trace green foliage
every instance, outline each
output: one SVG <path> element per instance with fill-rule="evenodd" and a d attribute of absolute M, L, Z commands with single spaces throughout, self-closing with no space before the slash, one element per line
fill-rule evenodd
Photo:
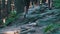
<path fill-rule="evenodd" d="M 15 11 L 11 11 L 11 13 L 10 13 L 8 18 L 6 19 L 6 23 L 3 25 L 7 25 L 11 22 L 14 21 L 15 17 L 16 19 L 16 11 L 14 10 Z"/>
<path fill-rule="evenodd" d="M 15 17 L 17 13 L 16 10 L 12 10 L 14 11 L 11 11 L 10 16 L 11 17 Z"/>
<path fill-rule="evenodd" d="M 6 20 L 6 23 L 3 25 L 6 26 L 14 21 L 19 18 L 20 18 L 20 16 L 24 15 L 22 13 L 16 14 L 14 11 L 13 15 L 11 12 L 10 15 Z M 25 23 L 25 19 L 23 22 Z"/>
<path fill-rule="evenodd" d="M 51 24 L 47 26 L 45 30 L 45 32 L 47 32 L 52 29 L 53 25 Z"/>
<path fill-rule="evenodd" d="M 54 0 L 54 4 L 52 4 L 56 7 L 54 8 L 60 8 L 60 0 Z"/>
<path fill-rule="evenodd" d="M 46 34 L 49 33 L 55 32 L 60 26 L 58 25 L 60 24 L 50 24 L 50 25 L 46 27 L 44 31 Z"/>
<path fill-rule="evenodd" d="M 3 24 L 1 19 L 0 21 L 0 25 L 2 25 Z"/>
<path fill-rule="evenodd" d="M 7 19 L 5 24 L 3 25 L 7 25 L 15 19 L 11 17 Z"/>

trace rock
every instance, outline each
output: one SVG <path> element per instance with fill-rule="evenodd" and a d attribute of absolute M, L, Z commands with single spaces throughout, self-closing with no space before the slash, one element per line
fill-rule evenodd
<path fill-rule="evenodd" d="M 28 26 L 36 26 L 38 24 L 36 23 L 29 23 Z"/>

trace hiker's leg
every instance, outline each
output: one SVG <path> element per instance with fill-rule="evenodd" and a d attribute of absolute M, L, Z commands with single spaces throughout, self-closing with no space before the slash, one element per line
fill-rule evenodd
<path fill-rule="evenodd" d="M 27 5 L 26 7 L 27 3 L 25 0 L 24 9 L 24 19 L 26 17 L 26 13 L 27 9 L 26 10 Z"/>
<path fill-rule="evenodd" d="M 38 6 L 39 4 L 38 5 L 38 0 L 34 0 L 34 7 Z"/>
<path fill-rule="evenodd" d="M 33 5 L 33 0 L 30 0 L 30 4 L 29 8 L 31 8 Z"/>
<path fill-rule="evenodd" d="M 37 5 L 40 5 L 40 0 L 37 0 Z"/>
<path fill-rule="evenodd" d="M 48 0 L 46 0 L 47 5 L 48 4 Z"/>
<path fill-rule="evenodd" d="M 24 18 L 26 18 L 26 13 L 27 9 L 26 11 L 26 5 L 24 8 Z"/>
<path fill-rule="evenodd" d="M 30 1 L 26 2 L 26 4 L 24 8 L 25 13 L 24 17 L 26 18 L 26 14 L 28 13 L 29 5 L 30 5 Z"/>

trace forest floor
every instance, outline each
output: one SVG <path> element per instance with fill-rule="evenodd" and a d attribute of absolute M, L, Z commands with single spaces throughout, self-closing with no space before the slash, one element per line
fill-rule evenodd
<path fill-rule="evenodd" d="M 20 16 L 19 18 L 17 18 L 18 19 L 12 22 L 10 25 L 8 25 L 7 27 L 4 27 L 4 28 L 0 28 L 0 33 L 2 33 L 2 32 L 7 32 L 8 31 L 20 30 L 21 31 L 21 34 L 44 34 L 44 29 L 47 25 L 44 25 L 44 26 L 36 26 L 36 23 L 35 23 L 37 20 L 35 22 L 32 22 L 32 23 L 29 22 L 24 24 L 22 24 L 24 22 L 27 21 L 27 19 L 24 19 L 24 17 L 23 17 L 24 15 L 23 15 L 24 13 L 22 13 L 22 16 Z M 33 9 L 33 8 L 30 8 L 29 11 L 31 11 L 30 9 Z M 38 7 L 36 7 L 38 9 L 39 6 Z M 26 20 L 24 21 L 24 20 Z M 41 25 L 43 25 L 41 24 Z M 35 9 L 35 8 L 34 8 Z M 34 11 L 34 10 L 33 10 Z M 30 13 L 30 12 L 29 13 Z M 39 19 L 38 19 L 39 20 Z M 30 30 L 29 30 L 30 29 Z"/>
<path fill-rule="evenodd" d="M 4 32 L 17 30 L 22 30 L 24 27 L 24 29 L 29 28 L 27 29 L 32 29 L 36 32 L 29 32 L 28 30 L 26 34 L 43 34 L 42 29 L 44 27 L 33 26 L 35 25 L 24 24 L 22 25 L 20 24 L 24 19 L 23 15 L 24 16 L 23 14 L 22 16 L 20 16 L 17 20 L 13 22 L 9 25 L 6 27 L 0 29 L 0 34 L 2 34 Z"/>
<path fill-rule="evenodd" d="M 7 32 L 7 31 L 14 31 L 17 30 L 18 31 L 18 30 L 21 30 L 21 32 L 22 34 L 43 34 L 43 31 L 41 30 L 46 27 L 45 26 L 41 27 L 40 26 L 30 25 L 30 24 L 23 24 L 23 25 L 20 25 L 20 22 L 21 22 L 20 20 L 21 20 L 21 18 L 19 18 L 16 22 L 14 22 L 8 26 L 1 29 L 0 29 L 0 34 L 4 33 L 4 32 Z M 27 31 L 27 32 L 22 31 L 23 29 L 32 29 L 28 31 L 27 30 L 24 30 Z M 32 31 L 34 31 L 34 32 L 30 32 L 32 30 Z M 23 19 L 23 18 L 22 18 Z M 22 33 L 23 32 L 23 33 Z"/>

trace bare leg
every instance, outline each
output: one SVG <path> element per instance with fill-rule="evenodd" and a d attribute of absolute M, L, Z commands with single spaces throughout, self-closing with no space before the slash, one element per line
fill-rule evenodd
<path fill-rule="evenodd" d="M 26 3 L 26 4 L 24 8 L 24 12 L 25 12 L 24 18 L 26 18 L 26 13 L 27 15 L 30 3 L 30 0 L 27 2 Z"/>
<path fill-rule="evenodd" d="M 32 2 L 30 2 L 30 4 L 29 8 L 33 7 L 32 6 Z"/>
<path fill-rule="evenodd" d="M 26 18 L 26 13 L 27 9 L 26 11 L 26 5 L 24 8 L 24 18 Z"/>

